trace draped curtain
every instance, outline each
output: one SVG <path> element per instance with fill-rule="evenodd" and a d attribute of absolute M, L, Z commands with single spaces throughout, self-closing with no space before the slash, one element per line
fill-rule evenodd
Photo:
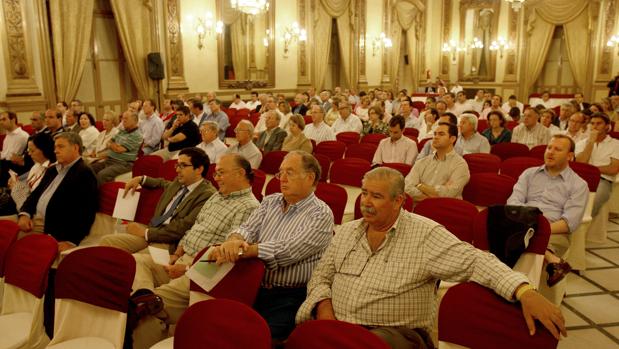
<path fill-rule="evenodd" d="M 395 84 L 399 75 L 400 56 L 402 33 L 405 32 L 406 38 L 406 43 L 408 49 L 406 53 L 409 58 L 409 64 L 413 85 L 413 91 L 416 90 L 419 72 L 418 61 L 415 57 L 418 57 L 419 48 L 420 22 L 421 11 L 418 4 L 414 4 L 408 1 L 400 1 L 394 5 L 393 10 L 395 20 L 392 23 L 391 39 L 393 45 L 391 49 L 391 70 L 390 68 L 391 81 Z"/>
<path fill-rule="evenodd" d="M 316 8 L 313 21 L 314 31 L 314 67 L 313 71 L 314 77 L 314 84 L 317 90 L 321 90 L 324 84 L 330 55 L 331 33 L 331 22 L 332 18 L 336 18 L 339 39 L 339 43 L 341 58 L 341 65 L 347 79 L 347 83 L 351 86 L 356 86 L 357 81 L 356 76 L 352 71 L 352 55 L 351 34 L 354 33 L 354 11 L 355 3 L 351 0 L 320 0 L 320 4 Z"/>
<path fill-rule="evenodd" d="M 230 7 L 230 1 L 224 1 L 223 14 L 223 21 L 225 25 L 229 25 L 230 30 L 232 63 L 236 80 L 247 80 L 248 63 L 247 59 L 248 53 L 246 46 L 250 38 L 246 38 L 246 28 L 245 24 L 246 20 L 246 15 Z"/>
<path fill-rule="evenodd" d="M 152 41 L 158 39 L 153 37 L 152 11 L 154 11 L 153 5 L 150 0 L 135 1 L 119 0 L 110 0 L 118 32 L 127 63 L 130 75 L 136 87 L 141 98 L 154 98 L 155 88 L 155 82 L 150 79 L 148 75 L 147 64 L 147 54 L 153 51 L 154 45 Z"/>
<path fill-rule="evenodd" d="M 538 0 L 526 4 L 531 11 L 527 25 L 528 42 L 529 46 L 526 53 L 524 66 L 526 70 L 524 74 L 523 95 L 527 95 L 538 78 L 545 63 L 555 26 L 563 24 L 567 45 L 566 45 L 570 66 L 577 84 L 582 90 L 587 82 L 587 72 L 589 51 L 590 27 L 589 11 L 585 11 L 590 3 L 586 0 L 572 0 L 567 2 L 563 0 Z"/>
<path fill-rule="evenodd" d="M 57 0 L 53 0 L 49 2 L 54 54 L 57 95 L 60 100 L 69 101 L 75 98 L 78 90 L 89 51 L 92 29 L 94 0 L 67 1 Z"/>

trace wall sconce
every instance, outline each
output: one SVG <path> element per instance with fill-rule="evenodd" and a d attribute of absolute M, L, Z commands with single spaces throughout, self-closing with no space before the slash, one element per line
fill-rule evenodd
<path fill-rule="evenodd" d="M 469 49 L 470 47 L 471 51 L 474 51 L 476 49 L 482 49 L 484 46 L 483 42 L 482 42 L 476 37 L 474 37 L 473 42 L 469 45 Z"/>
<path fill-rule="evenodd" d="M 380 49 L 386 48 L 390 48 L 394 45 L 392 45 L 392 40 L 385 35 L 382 31 L 381 34 L 373 39 L 372 42 L 372 56 L 376 56 L 377 50 Z"/>
<path fill-rule="evenodd" d="M 619 47 L 619 35 L 612 35 L 612 36 L 607 42 L 606 46 L 613 48 L 614 47 Z M 619 57 L 619 51 L 618 49 L 617 54 Z"/>
<path fill-rule="evenodd" d="M 297 40 L 298 41 L 307 41 L 307 33 L 305 29 L 301 28 L 297 22 L 293 22 L 292 25 L 285 28 L 283 36 L 284 44 L 284 58 L 287 58 L 288 56 L 289 47 L 293 41 Z"/>
<path fill-rule="evenodd" d="M 495 51 L 499 50 L 500 58 L 503 58 L 504 51 L 510 50 L 512 48 L 513 44 L 509 43 L 507 40 L 502 37 L 498 37 L 498 41 L 492 41 L 492 42 L 489 48 L 491 51 Z"/>
<path fill-rule="evenodd" d="M 450 55 L 452 64 L 456 64 L 457 62 L 457 56 L 459 52 L 466 51 L 466 45 L 462 45 L 458 43 L 454 40 L 450 40 L 449 43 L 444 43 L 442 47 L 442 51 L 446 54 Z"/>
<path fill-rule="evenodd" d="M 271 36 L 271 32 L 270 29 L 266 29 L 266 35 L 263 39 L 263 45 L 266 47 L 270 46 L 269 45 L 269 40 Z"/>
<path fill-rule="evenodd" d="M 211 12 L 207 12 L 204 18 L 200 17 L 196 17 L 195 20 L 192 16 L 188 16 L 188 20 L 193 23 L 194 28 L 198 38 L 198 48 L 201 49 L 204 47 L 204 42 L 206 35 L 210 36 L 214 33 L 220 34 L 224 32 L 223 31 L 224 25 L 222 21 L 214 21 L 213 15 Z"/>

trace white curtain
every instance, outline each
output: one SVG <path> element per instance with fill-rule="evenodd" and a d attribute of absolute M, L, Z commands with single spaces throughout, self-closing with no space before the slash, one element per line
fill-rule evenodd
<path fill-rule="evenodd" d="M 246 44 L 249 40 L 246 36 L 246 28 L 245 23 L 246 19 L 246 15 L 230 7 L 230 1 L 224 1 L 223 16 L 223 23 L 229 26 L 230 30 L 232 63 L 236 80 L 246 80 L 247 78 L 248 65 L 247 56 L 248 52 Z"/>
<path fill-rule="evenodd" d="M 409 64 L 413 85 L 413 91 L 416 90 L 419 73 L 418 61 L 416 58 L 419 51 L 420 20 L 423 9 L 423 5 L 418 3 L 414 3 L 407 1 L 398 1 L 393 8 L 393 17 L 391 36 L 393 45 L 391 49 L 391 70 L 390 68 L 391 81 L 395 84 L 399 75 L 401 35 L 404 30 L 408 49 L 406 52 L 409 58 Z"/>
<path fill-rule="evenodd" d="M 131 77 L 136 87 L 141 98 L 154 98 L 155 90 L 155 82 L 149 78 L 147 67 L 147 54 L 153 51 L 153 40 L 158 39 L 152 36 L 153 23 L 152 18 L 153 5 L 150 0 L 135 1 L 119 0 L 110 0 L 118 32 L 125 56 Z"/>
<path fill-rule="evenodd" d="M 79 87 L 90 46 L 93 16 L 94 0 L 67 1 L 57 0 L 49 1 L 55 67 L 57 95 L 59 100 L 70 101 L 75 98 Z"/>
<path fill-rule="evenodd" d="M 527 26 L 527 40 L 529 46 L 526 53 L 524 69 L 525 70 L 524 94 L 528 94 L 540 74 L 546 60 L 555 26 L 563 25 L 565 34 L 570 65 L 576 82 L 580 88 L 584 88 L 587 79 L 586 72 L 588 64 L 589 45 L 582 45 L 590 40 L 590 21 L 588 8 L 589 2 L 585 0 L 535 0 L 530 3 L 527 2 L 527 7 L 531 12 Z"/>

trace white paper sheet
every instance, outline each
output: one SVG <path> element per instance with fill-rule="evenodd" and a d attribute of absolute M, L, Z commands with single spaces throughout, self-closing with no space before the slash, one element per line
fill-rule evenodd
<path fill-rule="evenodd" d="M 212 247 L 203 254 L 199 261 L 198 261 L 188 270 L 186 274 L 190 279 L 196 283 L 207 292 L 211 291 L 232 269 L 235 265 L 232 263 L 226 263 L 219 265 L 213 262 L 208 262 Z"/>
<path fill-rule="evenodd" d="M 170 255 L 167 249 L 157 248 L 158 247 L 149 246 L 148 249 L 151 256 L 153 260 L 156 264 L 165 265 L 169 265 L 170 263 Z"/>
<path fill-rule="evenodd" d="M 124 189 L 119 189 L 113 213 L 113 218 L 118 218 L 124 220 L 133 221 L 135 217 L 140 196 L 140 192 L 129 193 L 123 199 Z"/>

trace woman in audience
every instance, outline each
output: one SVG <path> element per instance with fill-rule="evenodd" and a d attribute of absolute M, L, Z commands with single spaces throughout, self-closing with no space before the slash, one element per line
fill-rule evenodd
<path fill-rule="evenodd" d="M 611 115 L 611 114 L 613 111 L 612 105 L 610 99 L 611 98 L 605 97 L 601 99 L 601 103 L 602 108 L 601 112 L 605 113 L 607 115 Z"/>
<path fill-rule="evenodd" d="M 28 196 L 39 184 L 49 166 L 57 160 L 54 151 L 54 141 L 50 135 L 45 133 L 39 133 L 32 136 L 27 145 L 27 150 L 34 163 L 30 170 L 19 177 L 11 176 L 7 184 L 11 190 L 11 196 L 15 204 L 15 207 L 19 210 Z"/>
<path fill-rule="evenodd" d="M 82 150 L 87 154 L 92 152 L 96 147 L 96 141 L 99 135 L 99 132 L 95 126 L 95 120 L 93 116 L 89 113 L 84 112 L 80 116 L 78 120 L 80 128 L 79 134 L 82 139 L 84 149 Z"/>
<path fill-rule="evenodd" d="M 313 149 L 311 141 L 304 135 L 303 131 L 305 124 L 303 117 L 299 114 L 295 114 L 290 117 L 289 124 L 289 129 L 288 136 L 284 139 L 281 151 L 287 151 L 300 150 L 305 151 L 311 154 Z"/>
<path fill-rule="evenodd" d="M 540 122 L 544 126 L 550 130 L 551 134 L 552 135 L 556 134 L 560 132 L 561 132 L 560 128 L 553 124 L 553 122 L 556 118 L 556 115 L 554 111 L 550 109 L 545 109 L 542 113 Z"/>
<path fill-rule="evenodd" d="M 603 108 L 601 104 L 599 103 L 593 103 L 589 106 L 588 110 L 593 114 L 594 113 L 603 113 Z"/>
<path fill-rule="evenodd" d="M 388 135 L 389 129 L 389 125 L 384 122 L 384 114 L 382 108 L 376 105 L 369 108 L 368 114 L 369 118 L 368 121 L 363 121 L 363 128 L 361 134 L 362 137 L 368 134 L 383 134 Z"/>
<path fill-rule="evenodd" d="M 361 98 L 359 106 L 356 107 L 355 114 L 363 121 L 367 121 L 369 118 L 368 112 L 369 110 L 371 100 L 369 96 L 366 95 Z"/>
<path fill-rule="evenodd" d="M 117 127 L 119 120 L 118 116 L 114 113 L 110 111 L 106 111 L 104 115 L 102 121 L 104 128 L 104 130 L 100 132 L 96 140 L 94 149 L 90 152 L 84 152 L 84 159 L 89 162 L 97 161 L 106 158 L 108 146 L 110 141 L 119 131 Z"/>
<path fill-rule="evenodd" d="M 290 104 L 286 101 L 282 101 L 278 102 L 278 109 L 281 114 L 279 127 L 286 131 L 288 131 L 288 122 L 291 115 L 292 115 L 291 110 Z"/>
<path fill-rule="evenodd" d="M 423 112 L 423 119 L 421 127 L 419 132 L 418 139 L 421 140 L 427 138 L 433 138 L 434 125 L 440 116 L 438 110 L 434 108 L 430 108 Z"/>
<path fill-rule="evenodd" d="M 482 135 L 486 137 L 491 145 L 506 142 L 510 142 L 512 134 L 505 126 L 506 121 L 503 113 L 496 111 L 491 111 L 488 115 L 489 128 L 488 128 L 482 132 Z"/>
<path fill-rule="evenodd" d="M 339 118 L 339 109 L 338 111 L 340 99 L 336 97 L 332 98 L 331 108 L 327 113 L 324 118 L 324 121 L 327 125 L 332 126 L 335 121 Z"/>

